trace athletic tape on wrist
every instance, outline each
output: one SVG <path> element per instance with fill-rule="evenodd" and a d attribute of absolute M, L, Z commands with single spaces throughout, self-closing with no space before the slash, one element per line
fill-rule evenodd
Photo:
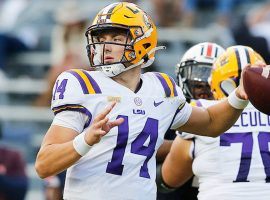
<path fill-rule="evenodd" d="M 83 156 L 90 150 L 92 146 L 88 145 L 85 140 L 84 137 L 86 133 L 85 131 L 83 132 L 74 138 L 73 142 L 73 146 L 76 151 L 79 155 Z"/>
<path fill-rule="evenodd" d="M 232 91 L 228 97 L 228 101 L 231 106 L 237 109 L 243 109 L 248 105 L 249 101 L 247 100 L 240 99 L 240 98 L 236 96 L 236 88 L 233 92 Z"/>

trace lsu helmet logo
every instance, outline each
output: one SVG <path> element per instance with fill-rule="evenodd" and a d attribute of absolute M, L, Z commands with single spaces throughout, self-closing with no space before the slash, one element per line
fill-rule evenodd
<path fill-rule="evenodd" d="M 223 54 L 225 55 L 221 55 L 220 60 L 220 66 L 223 66 L 229 62 L 229 59 L 228 54 Z"/>

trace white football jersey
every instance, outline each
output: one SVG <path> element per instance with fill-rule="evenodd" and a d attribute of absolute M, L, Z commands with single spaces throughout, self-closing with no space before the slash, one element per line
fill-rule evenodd
<path fill-rule="evenodd" d="M 165 132 L 170 128 L 176 128 L 186 123 L 191 113 L 191 106 L 185 103 L 185 99 L 180 88 L 176 86 L 175 82 L 166 74 L 150 72 L 141 75 L 142 84 L 138 92 L 135 93 L 127 88 L 107 77 L 101 72 L 91 72 L 80 70 L 71 70 L 61 74 L 57 80 L 53 91 L 52 108 L 55 114 L 65 110 L 78 111 L 86 114 L 89 118 L 84 128 L 87 128 L 96 115 L 100 113 L 107 105 L 113 101 L 118 102 L 111 112 L 108 116 L 110 120 L 114 120 L 118 118 L 124 118 L 124 122 L 118 127 L 114 127 L 108 134 L 103 137 L 99 143 L 94 145 L 88 153 L 67 170 L 66 182 L 64 192 L 64 199 L 89 199 L 102 200 L 106 199 L 115 200 L 136 200 L 152 200 L 156 199 L 156 185 L 155 181 L 156 173 L 156 166 L 155 157 L 157 149 L 162 144 Z"/>
<path fill-rule="evenodd" d="M 218 199 L 223 200 L 270 200 L 270 153 L 269 149 L 270 137 L 270 117 L 257 111 L 250 103 L 243 112 L 233 127 L 219 137 L 213 138 L 193 135 L 194 139 L 194 147 L 193 154 L 194 158 L 193 165 L 193 172 L 199 179 L 199 191 L 198 200 L 214 200 Z M 200 106 L 207 107 L 216 101 L 199 100 L 195 103 Z"/>

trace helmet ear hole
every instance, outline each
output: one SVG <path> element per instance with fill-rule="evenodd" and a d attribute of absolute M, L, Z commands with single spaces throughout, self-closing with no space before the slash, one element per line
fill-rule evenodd
<path fill-rule="evenodd" d="M 222 91 L 223 91 L 226 96 L 227 96 L 237 87 L 235 83 L 232 79 L 227 79 L 225 80 L 220 83 L 220 87 Z"/>
<path fill-rule="evenodd" d="M 145 43 L 144 45 L 143 43 L 143 47 L 146 49 L 150 47 L 152 45 L 149 43 Z"/>

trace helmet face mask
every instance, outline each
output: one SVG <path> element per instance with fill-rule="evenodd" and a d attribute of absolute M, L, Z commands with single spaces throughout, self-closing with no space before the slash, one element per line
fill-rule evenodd
<path fill-rule="evenodd" d="M 134 60 L 134 51 L 132 43 L 130 36 L 130 32 L 126 29 L 115 27 L 111 27 L 103 29 L 91 29 L 91 26 L 87 32 L 88 46 L 88 53 L 89 59 L 91 66 L 95 68 L 99 68 L 101 66 L 115 64 L 120 64 L 122 63 L 125 67 L 129 66 L 127 65 Z M 108 45 L 116 45 L 118 49 L 122 50 L 122 54 L 119 59 L 113 62 L 106 62 L 104 58 L 105 58 L 105 53 Z M 117 41 L 118 42 L 112 41 L 102 41 L 102 37 L 107 34 L 112 34 L 115 36 L 121 36 L 125 38 L 125 41 L 121 42 Z"/>
<path fill-rule="evenodd" d="M 191 99 L 195 99 L 204 97 L 205 98 L 212 98 L 212 96 L 210 91 L 210 87 L 208 83 L 208 79 L 210 75 L 212 67 L 211 65 L 204 63 L 193 63 L 180 68 L 180 71 L 178 76 L 178 82 L 181 82 L 185 95 Z M 198 94 L 198 90 L 200 90 L 200 94 Z M 179 80 L 180 77 L 181 80 Z M 208 96 L 210 97 L 205 97 Z"/>
<path fill-rule="evenodd" d="M 115 3 L 111 4 L 100 11 L 94 20 L 92 25 L 87 30 L 86 35 L 88 44 L 87 47 L 88 55 L 91 67 L 96 69 L 101 69 L 108 76 L 112 77 L 137 66 L 145 67 L 151 65 L 154 60 L 157 42 L 157 33 L 156 28 L 150 17 L 142 10 L 134 4 L 130 3 L 122 2 L 120 3 Z M 100 42 L 97 36 L 107 31 L 105 30 L 117 31 L 121 30 L 125 32 L 127 39 L 125 43 L 104 42 Z M 111 63 L 106 63 L 104 60 L 104 54 L 106 45 L 118 45 L 123 46 L 123 54 L 120 60 Z M 94 57 L 100 57 L 99 59 Z"/>
<path fill-rule="evenodd" d="M 182 89 L 184 94 L 187 99 L 196 99 L 200 98 L 209 99 L 213 98 L 212 92 L 211 94 L 209 83 L 208 85 L 209 80 L 208 80 L 211 73 L 213 63 L 217 56 L 224 52 L 224 49 L 215 43 L 210 43 L 206 42 L 204 43 L 200 43 L 190 48 L 183 56 L 179 64 L 177 64 L 176 69 L 178 84 Z"/>

